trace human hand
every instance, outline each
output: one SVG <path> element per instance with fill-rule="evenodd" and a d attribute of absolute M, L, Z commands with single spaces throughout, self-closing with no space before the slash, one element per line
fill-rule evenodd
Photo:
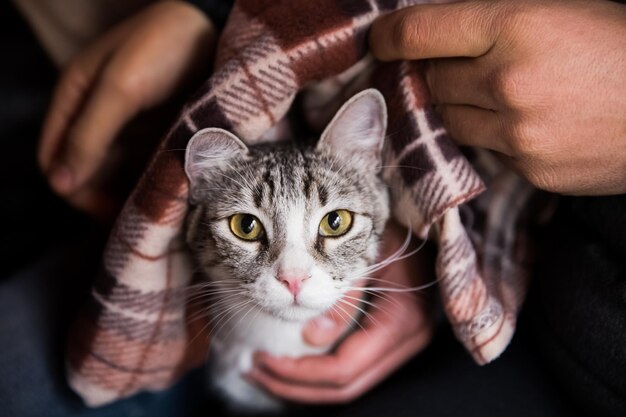
<path fill-rule="evenodd" d="M 423 293 L 393 291 L 433 280 L 434 273 L 432 266 L 434 262 L 424 248 L 418 254 L 393 263 L 383 269 L 371 285 L 376 288 L 387 287 L 391 292 L 364 290 L 375 295 L 364 306 L 367 310 L 367 314 L 356 329 L 345 338 L 333 352 L 325 355 L 297 358 L 273 357 L 265 353 L 256 353 L 253 370 L 247 375 L 250 379 L 274 395 L 290 401 L 313 404 L 342 403 L 355 399 L 380 382 L 426 346 L 431 339 L 432 329 L 428 305 Z M 349 295 L 334 311 L 310 322 L 304 330 L 304 339 L 313 346 L 330 346 L 346 331 L 347 314 L 352 314 L 356 299 Z M 400 247 L 405 237 L 404 229 L 392 224 L 388 228 L 384 237 L 385 245 L 384 257 L 388 256 Z"/>
<path fill-rule="evenodd" d="M 110 149 L 121 130 L 140 112 L 162 104 L 208 69 L 213 45 L 216 37 L 212 24 L 201 11 L 186 3 L 177 1 L 162 1 L 151 6 L 113 28 L 76 56 L 62 74 L 53 97 L 43 128 L 38 151 L 38 162 L 54 190 L 74 205 L 93 214 L 99 214 L 106 205 L 106 197 L 98 186 L 98 176 L 103 175 L 104 167 L 114 156 Z M 138 143 L 134 146 L 146 146 Z"/>
<path fill-rule="evenodd" d="M 502 0 L 498 1 L 471 1 L 450 4 L 413 6 L 384 16 L 373 24 L 370 34 L 370 44 L 374 55 L 381 60 L 410 59 L 431 59 L 426 71 L 426 80 L 432 96 L 452 137 L 460 144 L 485 148 L 498 152 L 504 160 L 537 187 L 565 194 L 613 194 L 626 192 L 626 7 L 609 1 L 575 1 Z"/>

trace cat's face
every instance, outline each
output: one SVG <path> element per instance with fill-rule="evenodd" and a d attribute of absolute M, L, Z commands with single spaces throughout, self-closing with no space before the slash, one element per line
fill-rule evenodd
<path fill-rule="evenodd" d="M 360 276 L 359 272 L 375 261 L 380 237 L 389 214 L 387 190 L 379 176 L 380 155 L 385 129 L 386 113 L 381 95 L 370 90 L 355 97 L 344 106 L 323 134 L 316 148 L 298 148 L 293 145 L 247 147 L 231 134 L 219 129 L 207 129 L 196 134 L 188 147 L 186 169 L 191 185 L 190 196 L 192 208 L 188 218 L 187 240 L 198 264 L 208 278 L 219 284 L 227 298 L 229 289 L 243 301 L 251 301 L 273 315 L 288 320 L 306 320 L 330 308 Z"/>

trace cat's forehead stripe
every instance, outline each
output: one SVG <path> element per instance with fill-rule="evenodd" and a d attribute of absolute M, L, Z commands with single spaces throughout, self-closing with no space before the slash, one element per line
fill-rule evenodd
<path fill-rule="evenodd" d="M 318 184 L 317 190 L 318 192 L 318 196 L 320 203 L 321 206 L 325 206 L 327 204 L 328 200 L 328 192 L 326 186 L 323 184 Z"/>
<path fill-rule="evenodd" d="M 257 208 L 261 207 L 264 200 L 265 187 L 264 187 L 262 183 L 257 183 L 255 187 L 253 187 L 254 196 L 253 197 L 254 203 Z"/>

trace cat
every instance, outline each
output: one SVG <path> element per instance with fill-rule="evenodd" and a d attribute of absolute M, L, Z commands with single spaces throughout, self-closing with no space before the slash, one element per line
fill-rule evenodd
<path fill-rule="evenodd" d="M 208 284 L 206 291 L 215 325 L 211 341 L 211 382 L 234 408 L 251 411 L 269 411 L 281 408 L 282 403 L 242 377 L 251 368 L 253 352 L 264 351 L 274 355 L 295 357 L 323 353 L 328 350 L 307 345 L 301 337 L 306 322 L 330 309 L 377 258 L 381 235 L 389 216 L 389 192 L 380 175 L 381 157 L 387 122 L 387 112 L 384 99 L 377 90 L 370 89 L 357 94 L 344 104 L 326 128 L 315 146 L 304 146 L 293 143 L 246 145 L 230 132 L 215 128 L 204 129 L 194 135 L 187 147 L 185 169 L 190 185 L 186 240 L 198 269 Z"/>

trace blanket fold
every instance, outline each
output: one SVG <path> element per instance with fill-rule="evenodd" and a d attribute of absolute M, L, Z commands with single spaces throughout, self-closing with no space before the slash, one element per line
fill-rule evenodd
<path fill-rule="evenodd" d="M 192 268 L 180 235 L 187 210 L 188 183 L 183 168 L 184 150 L 189 139 L 201 128 L 214 127 L 228 129 L 250 144 L 271 139 L 271 128 L 284 119 L 298 93 L 317 85 L 330 92 L 316 108 L 338 106 L 347 87 L 375 87 L 383 93 L 389 109 L 389 124 L 385 147 L 383 176 L 391 187 L 394 217 L 423 239 L 433 235 L 438 245 L 437 274 L 443 306 L 457 336 L 480 365 L 494 359 L 504 350 L 514 332 L 516 316 L 525 294 L 528 255 L 522 214 L 532 194 L 526 184 L 500 167 L 487 153 L 478 153 L 470 162 L 447 135 L 430 102 L 419 62 L 376 63 L 367 59 L 367 30 L 374 19 L 382 14 L 420 1 L 358 0 L 238 0 L 220 40 L 215 72 L 190 101 L 164 140 L 119 217 L 104 254 L 103 271 L 94 284 L 90 304 L 78 320 L 69 340 L 68 377 L 71 385 L 90 406 L 104 404 L 146 389 L 155 391 L 170 386 L 185 370 L 206 358 L 206 340 L 197 321 L 189 320 L 195 307 L 184 298 L 192 277 Z M 304 107 L 314 113 L 316 104 Z"/>

